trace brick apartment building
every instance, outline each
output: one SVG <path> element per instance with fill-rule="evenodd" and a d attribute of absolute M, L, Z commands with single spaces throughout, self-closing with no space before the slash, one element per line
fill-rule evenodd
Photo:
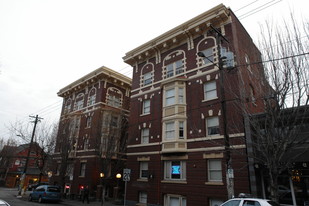
<path fill-rule="evenodd" d="M 117 181 L 115 176 L 117 172 L 121 172 L 123 168 L 125 150 L 126 130 L 127 122 L 129 111 L 131 84 L 131 79 L 106 67 L 103 66 L 80 78 L 59 91 L 58 95 L 63 98 L 63 105 L 60 120 L 54 158 L 55 162 L 53 174 L 51 182 L 63 186 L 66 194 L 71 196 L 78 196 L 84 186 L 89 185 L 90 195 L 101 199 L 102 184 L 106 189 L 106 195 L 113 195 L 113 187 L 115 187 Z M 99 175 L 104 173 L 104 178 Z"/>
<path fill-rule="evenodd" d="M 259 96 L 265 91 L 266 85 L 263 70 L 260 64 L 251 64 L 261 61 L 260 53 L 252 41 L 249 35 L 231 10 L 221 4 L 126 53 L 124 61 L 133 67 L 129 132 L 127 151 L 127 166 L 131 171 L 131 178 L 128 183 L 127 200 L 128 205 L 161 205 L 168 206 L 175 205 L 179 206 L 218 205 L 232 195 L 237 195 L 241 193 L 256 193 L 256 184 L 252 167 L 248 159 L 245 133 L 244 116 L 245 111 L 256 112 L 263 112 L 263 103 Z"/>

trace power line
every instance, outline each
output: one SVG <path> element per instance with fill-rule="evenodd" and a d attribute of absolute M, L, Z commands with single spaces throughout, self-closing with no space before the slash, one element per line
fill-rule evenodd
<path fill-rule="evenodd" d="M 249 6 L 258 1 L 259 0 L 256 0 L 252 2 L 234 11 L 236 12 L 241 10 Z"/>
<path fill-rule="evenodd" d="M 271 6 L 272 6 L 282 1 L 283 0 L 280 0 L 276 2 L 273 1 L 276 1 L 277 0 L 273 0 L 269 2 L 266 2 L 268 3 L 262 5 L 262 6 L 256 8 L 238 17 L 240 20 L 247 17 L 252 15 L 265 9 L 270 7 Z M 274 3 L 269 5 L 267 4 L 272 3 L 270 2 L 274 2 Z M 267 7 L 266 5 L 267 5 L 268 5 Z M 264 8 L 261 8 L 262 7 Z M 259 9 L 260 8 L 262 9 Z"/>

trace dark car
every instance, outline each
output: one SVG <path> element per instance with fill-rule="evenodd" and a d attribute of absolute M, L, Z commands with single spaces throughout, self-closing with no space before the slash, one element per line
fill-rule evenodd
<path fill-rule="evenodd" d="M 50 201 L 59 202 L 61 199 L 60 187 L 59 186 L 51 185 L 43 185 L 39 186 L 35 189 L 34 189 L 32 193 L 29 194 L 29 201 L 36 200 L 40 203 L 44 201 Z"/>
<path fill-rule="evenodd" d="M 29 192 L 30 191 L 41 185 L 47 185 L 50 183 L 46 182 L 36 182 L 38 183 L 29 184 L 28 187 Z"/>

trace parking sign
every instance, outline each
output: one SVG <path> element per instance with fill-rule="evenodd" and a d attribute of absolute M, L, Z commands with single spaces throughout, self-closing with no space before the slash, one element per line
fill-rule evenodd
<path fill-rule="evenodd" d="M 131 169 L 124 169 L 123 172 L 123 181 L 130 181 L 130 177 Z"/>

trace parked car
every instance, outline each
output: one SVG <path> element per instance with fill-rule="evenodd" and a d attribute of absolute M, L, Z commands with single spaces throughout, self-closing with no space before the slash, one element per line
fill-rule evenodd
<path fill-rule="evenodd" d="M 221 206 L 280 206 L 277 203 L 270 200 L 265 199 L 253 198 L 234 198 L 227 201 L 220 205 Z"/>
<path fill-rule="evenodd" d="M 43 185 L 39 186 L 35 189 L 34 189 L 32 193 L 29 194 L 29 198 L 28 199 L 29 201 L 36 200 L 40 203 L 44 201 L 50 201 L 59 202 L 61 199 L 60 187 L 59 186 L 49 185 Z"/>
<path fill-rule="evenodd" d="M 29 192 L 30 191 L 41 185 L 47 185 L 50 183 L 46 182 L 36 182 L 38 183 L 29 184 L 28 187 Z"/>
<path fill-rule="evenodd" d="M 5 201 L 0 199 L 0 206 L 11 206 Z"/>

